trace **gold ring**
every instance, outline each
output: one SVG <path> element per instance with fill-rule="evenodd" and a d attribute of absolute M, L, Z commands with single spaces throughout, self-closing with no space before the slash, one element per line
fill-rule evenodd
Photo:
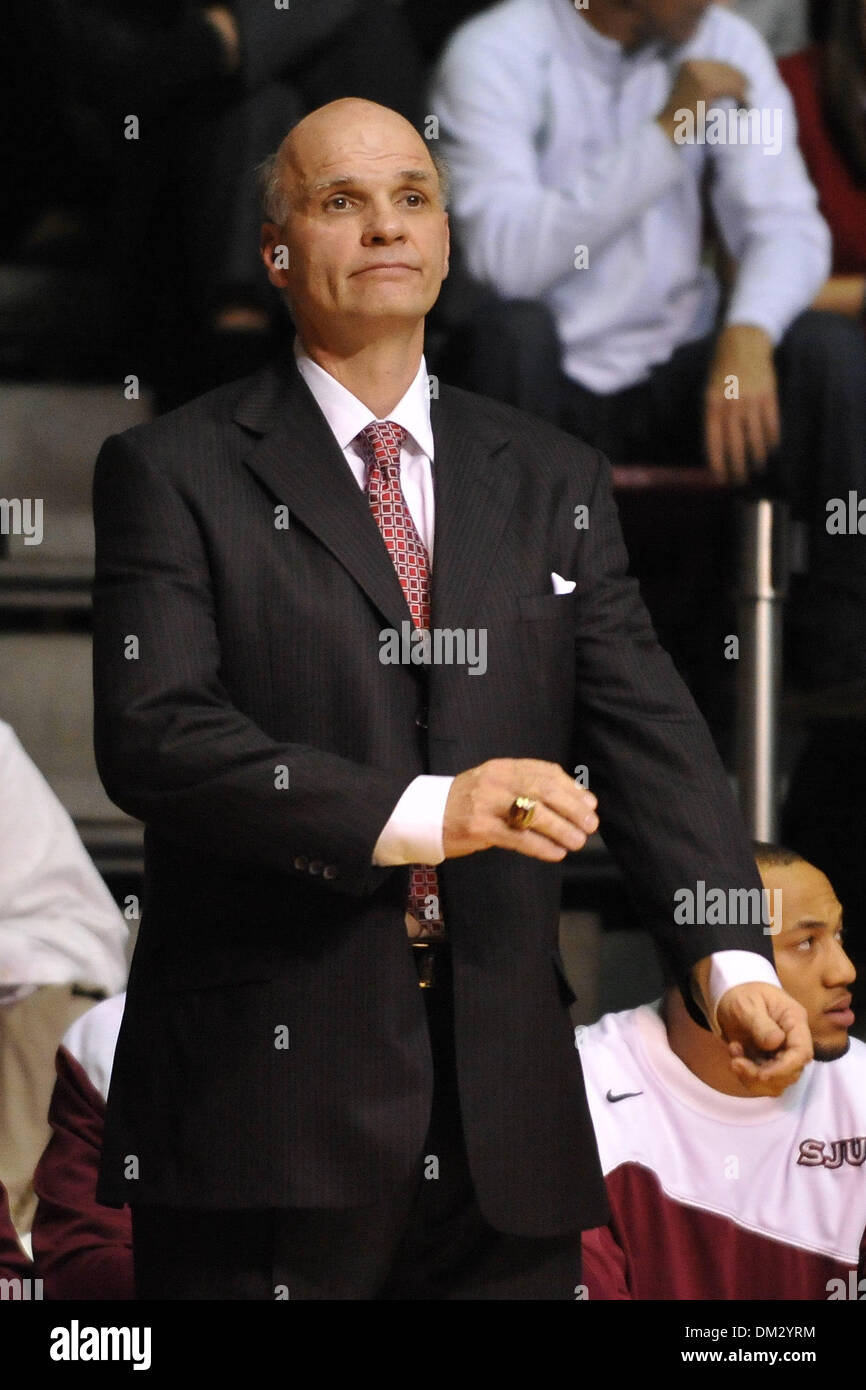
<path fill-rule="evenodd" d="M 531 824 L 537 804 L 535 800 L 525 796 L 519 796 L 513 802 L 506 815 L 506 822 L 511 829 L 518 830 L 526 830 Z"/>

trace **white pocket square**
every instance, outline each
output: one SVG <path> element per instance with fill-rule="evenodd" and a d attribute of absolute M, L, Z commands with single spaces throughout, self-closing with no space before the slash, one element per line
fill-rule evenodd
<path fill-rule="evenodd" d="M 554 595 L 568 594 L 574 591 L 576 587 L 576 581 L 565 579 L 555 572 L 551 572 L 551 577 L 553 585 Z"/>

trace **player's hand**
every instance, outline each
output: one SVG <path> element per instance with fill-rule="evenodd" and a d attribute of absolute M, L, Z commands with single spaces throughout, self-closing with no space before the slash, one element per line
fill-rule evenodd
<path fill-rule="evenodd" d="M 728 64 L 712 60 L 693 59 L 680 64 L 669 97 L 657 119 L 659 123 L 672 140 L 680 119 L 679 113 L 689 109 L 696 117 L 699 102 L 703 102 L 706 108 L 725 98 L 733 99 L 740 105 L 744 105 L 747 97 L 748 80 L 743 72 Z"/>
<path fill-rule="evenodd" d="M 580 787 L 556 764 L 534 759 L 494 759 L 460 774 L 454 780 L 446 802 L 443 826 L 443 841 L 446 858 L 454 858 L 495 847 L 506 849 L 549 862 L 560 862 L 568 851 L 579 851 L 598 826 L 596 797 L 587 789 Z M 521 830 L 511 829 L 505 819 L 516 797 L 529 797 L 537 803 L 530 826 Z"/>
<path fill-rule="evenodd" d="M 770 453 L 779 443 L 781 431 L 777 381 L 771 341 L 765 331 L 755 325 L 727 325 L 719 337 L 705 392 L 705 441 L 709 468 L 720 478 L 736 482 L 746 482 L 750 469 L 760 470 Z"/>
<path fill-rule="evenodd" d="M 751 1096 L 778 1096 L 799 1078 L 804 1067 L 813 1058 L 813 1046 L 805 1009 L 780 988 L 763 982 L 750 982 L 732 987 L 723 994 L 719 1002 L 716 1016 L 723 1041 L 728 1044 L 732 1069 Z"/>

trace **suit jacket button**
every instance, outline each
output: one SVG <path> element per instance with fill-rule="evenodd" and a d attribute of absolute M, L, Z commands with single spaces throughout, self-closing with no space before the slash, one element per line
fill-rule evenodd
<path fill-rule="evenodd" d="M 323 878 L 328 879 L 334 879 L 337 875 L 337 868 L 333 865 L 326 865 L 323 871 Z"/>
<path fill-rule="evenodd" d="M 300 871 L 306 870 L 308 866 L 308 859 L 304 856 L 297 856 L 294 861 L 294 867 Z"/>
<path fill-rule="evenodd" d="M 317 874 L 321 872 L 323 867 L 321 861 L 311 861 L 309 864 L 309 872 L 312 874 Z"/>

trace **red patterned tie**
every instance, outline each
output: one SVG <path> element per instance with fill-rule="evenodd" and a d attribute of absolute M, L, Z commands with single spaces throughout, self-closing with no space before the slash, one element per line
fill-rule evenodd
<path fill-rule="evenodd" d="M 393 562 L 416 628 L 429 629 L 430 609 L 429 559 L 403 495 L 400 479 L 400 450 L 407 430 L 392 421 L 377 422 L 368 425 L 357 435 L 368 464 L 366 490 L 372 512 Z M 410 927 L 412 937 L 441 937 L 444 931 L 439 902 L 438 878 L 434 867 L 413 864 L 411 874 L 408 910 L 420 925 L 420 930 Z"/>

